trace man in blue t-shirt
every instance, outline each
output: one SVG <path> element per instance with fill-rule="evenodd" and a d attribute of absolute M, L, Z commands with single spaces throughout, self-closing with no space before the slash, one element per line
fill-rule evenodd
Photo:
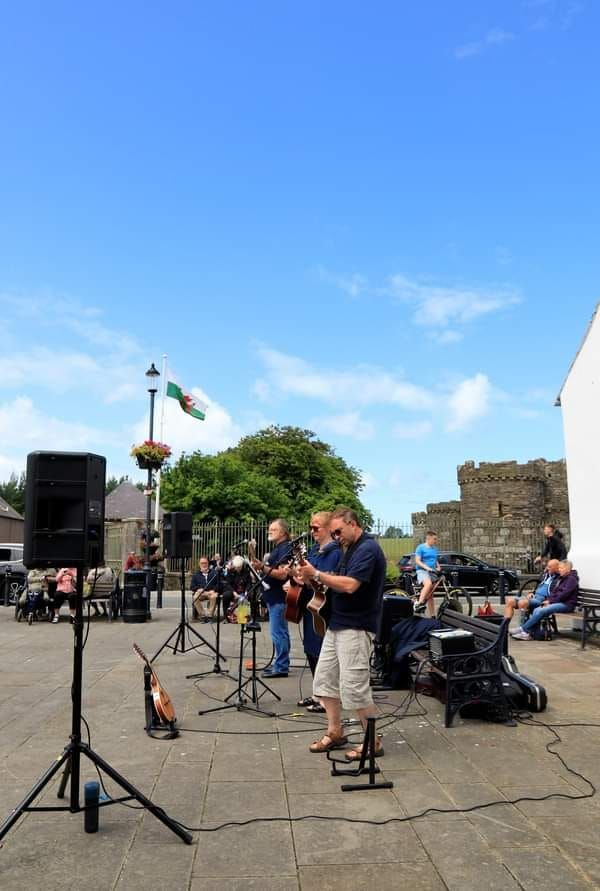
<path fill-rule="evenodd" d="M 288 676 L 289 664 L 290 640 L 287 621 L 285 617 L 286 605 L 286 596 L 283 586 L 289 575 L 289 566 L 292 549 L 291 549 L 288 523 L 280 517 L 269 524 L 268 539 L 272 546 L 268 559 L 265 563 L 252 561 L 255 569 L 264 571 L 264 579 L 262 599 L 268 607 L 270 631 L 275 650 L 275 657 L 272 667 L 263 671 L 263 677 L 276 678 Z"/>
<path fill-rule="evenodd" d="M 441 571 L 439 560 L 439 552 L 437 546 L 437 534 L 432 531 L 427 531 L 425 541 L 416 548 L 415 557 L 417 580 L 422 586 L 420 594 L 414 609 L 415 613 L 425 612 L 427 610 L 430 616 L 435 618 L 435 607 L 433 599 L 433 589 L 435 582 L 433 574 Z"/>
<path fill-rule="evenodd" d="M 312 695 L 320 701 L 326 710 L 328 722 L 326 735 L 309 746 L 311 752 L 320 753 L 342 747 L 347 741 L 341 722 L 341 708 L 355 709 L 363 726 L 367 727 L 367 718 L 376 716 L 370 685 L 370 656 L 377 625 L 385 579 L 386 558 L 377 542 L 363 531 L 356 513 L 351 508 L 341 507 L 332 512 L 330 531 L 333 538 L 340 543 L 343 551 L 336 573 L 321 571 L 308 562 L 299 567 L 299 573 L 306 583 L 312 579 L 328 587 L 328 595 L 331 599 L 331 614 L 315 673 Z M 361 746 L 346 752 L 346 760 L 360 760 Z M 376 755 L 383 756 L 383 747 L 379 738 L 376 745 Z"/>

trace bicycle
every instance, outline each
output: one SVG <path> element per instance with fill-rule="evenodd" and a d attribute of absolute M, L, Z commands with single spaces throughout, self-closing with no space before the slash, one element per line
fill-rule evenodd
<path fill-rule="evenodd" d="M 471 594 L 463 587 L 451 585 L 443 572 L 439 573 L 431 572 L 434 584 L 431 594 L 432 598 L 441 589 L 444 594 L 436 613 L 438 617 L 444 609 L 448 608 L 468 615 L 472 615 L 473 604 Z M 416 580 L 416 573 L 403 573 L 404 593 L 418 600 L 422 587 Z"/>

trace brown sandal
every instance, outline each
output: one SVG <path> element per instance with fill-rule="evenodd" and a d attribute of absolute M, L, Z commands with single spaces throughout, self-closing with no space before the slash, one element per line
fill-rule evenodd
<path fill-rule="evenodd" d="M 314 742 L 309 746 L 309 750 L 313 753 L 323 753 L 343 747 L 348 741 L 347 737 L 342 735 L 338 737 L 326 734 L 319 740 Z"/>

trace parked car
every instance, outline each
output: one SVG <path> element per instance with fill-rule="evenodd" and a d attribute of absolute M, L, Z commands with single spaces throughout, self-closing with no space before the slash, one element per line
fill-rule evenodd
<path fill-rule="evenodd" d="M 9 587 L 9 601 L 10 605 L 14 605 L 18 595 L 25 587 L 27 580 L 27 570 L 23 563 L 23 545 L 18 543 L 0 543 L 0 605 L 4 603 L 5 590 L 7 582 Z"/>
<path fill-rule="evenodd" d="M 511 591 L 519 586 L 518 574 L 513 570 L 495 566 L 487 563 L 473 556 L 457 552 L 445 552 L 439 553 L 439 561 L 445 573 L 450 577 L 452 573 L 456 573 L 457 584 L 462 587 L 484 589 L 487 594 L 494 595 L 499 593 L 499 573 L 503 569 L 505 581 L 505 592 Z M 403 556 L 398 563 L 401 578 L 404 572 L 411 572 L 415 571 L 414 553 Z"/>

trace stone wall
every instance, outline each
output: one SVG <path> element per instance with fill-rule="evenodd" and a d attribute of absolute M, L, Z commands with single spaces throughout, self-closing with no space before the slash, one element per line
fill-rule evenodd
<path fill-rule="evenodd" d="M 412 514 L 415 541 L 423 541 L 425 532 L 429 527 L 437 532 L 441 550 L 461 550 L 493 563 L 512 566 L 525 570 L 543 546 L 543 525 L 552 522 L 563 532 L 568 548 L 569 542 L 569 516 L 566 465 L 566 461 L 548 461 L 540 458 L 521 464 L 515 461 L 497 462 L 481 462 L 467 461 L 456 470 L 461 493 L 461 500 L 428 504 L 426 511 Z"/>

